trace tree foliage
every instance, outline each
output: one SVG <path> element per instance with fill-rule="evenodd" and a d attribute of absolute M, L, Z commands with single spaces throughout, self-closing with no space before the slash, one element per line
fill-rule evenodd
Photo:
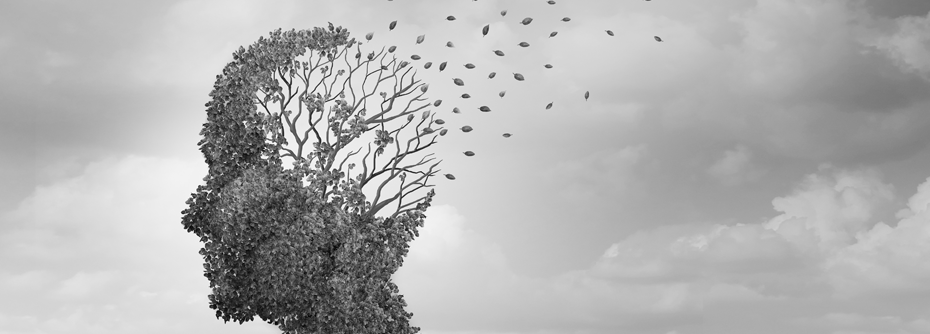
<path fill-rule="evenodd" d="M 415 78 L 415 71 L 385 50 L 365 54 L 344 28 L 330 26 L 299 31 L 275 31 L 246 48 L 240 48 L 216 79 L 199 145 L 208 166 L 208 174 L 187 202 L 182 219 L 185 229 L 199 236 L 204 245 L 200 252 L 212 292 L 208 300 L 217 317 L 242 323 L 257 316 L 288 333 L 415 333 L 420 329 L 409 325 L 411 315 L 390 276 L 400 267 L 435 192 L 415 196 L 430 187 L 429 178 L 438 174 L 437 164 L 427 151 L 434 143 L 443 122 L 435 119 L 423 97 L 428 87 Z"/>

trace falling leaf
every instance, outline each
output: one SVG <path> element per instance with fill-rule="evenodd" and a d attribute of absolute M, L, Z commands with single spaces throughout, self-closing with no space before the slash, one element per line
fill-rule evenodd
<path fill-rule="evenodd" d="M 411 59 L 415 60 L 419 60 L 422 58 L 418 55 L 414 54 L 415 55 L 411 55 Z"/>
<path fill-rule="evenodd" d="M 530 46 L 530 44 L 524 41 L 525 42 L 520 42 L 518 45 L 522 47 L 526 47 Z"/>
<path fill-rule="evenodd" d="M 472 97 L 469 94 L 465 93 L 464 92 L 461 96 L 461 97 L 466 99 Z"/>
<path fill-rule="evenodd" d="M 502 135 L 504 138 L 508 138 L 511 137 L 511 134 L 509 133 L 505 133 Z"/>
<path fill-rule="evenodd" d="M 393 30 L 396 26 L 397 22 L 396 20 L 394 21 L 392 21 L 389 25 L 389 30 Z"/>
<path fill-rule="evenodd" d="M 453 81 L 457 86 L 462 86 L 464 85 L 464 81 L 462 79 L 458 78 L 454 78 Z"/>
<path fill-rule="evenodd" d="M 445 174 L 445 177 L 450 180 L 454 180 L 456 179 L 454 175 L 450 174 Z"/>
<path fill-rule="evenodd" d="M 448 129 L 444 129 L 440 131 L 440 136 L 444 136 L 448 131 Z"/>
<path fill-rule="evenodd" d="M 501 98 L 505 96 L 506 91 L 504 90 L 502 91 L 501 92 L 500 90 L 499 95 Z"/>
<path fill-rule="evenodd" d="M 610 30 L 605 30 L 608 35 L 610 36 L 614 36 L 614 32 L 613 32 Z"/>
<path fill-rule="evenodd" d="M 553 106 L 553 104 L 551 101 L 548 105 L 547 103 L 546 109 L 548 110 L 552 108 L 551 107 Z"/>
<path fill-rule="evenodd" d="M 396 46 L 390 46 L 388 50 L 391 54 L 392 53 L 396 50 Z"/>
<path fill-rule="evenodd" d="M 522 74 L 518 73 L 513 73 L 515 79 L 519 81 L 523 81 L 524 80 L 524 76 Z"/>
<path fill-rule="evenodd" d="M 559 33 L 557 31 L 553 31 L 549 36 L 550 38 L 555 36 Z"/>
<path fill-rule="evenodd" d="M 494 50 L 493 52 L 498 56 L 503 56 L 505 55 L 503 51 L 499 50 Z"/>
<path fill-rule="evenodd" d="M 550 0 L 546 2 L 551 5 L 553 5 L 557 3 L 553 0 Z"/>
<path fill-rule="evenodd" d="M 525 17 L 520 23 L 524 25 L 526 25 L 530 24 L 533 20 L 531 17 Z"/>
<path fill-rule="evenodd" d="M 489 79 L 493 79 L 496 75 L 496 72 L 491 72 L 488 77 Z"/>
<path fill-rule="evenodd" d="M 373 32 L 370 32 L 365 35 L 366 40 L 369 41 L 373 38 Z"/>
<path fill-rule="evenodd" d="M 467 151 L 463 152 L 464 154 L 465 155 L 470 157 L 475 155 L 475 153 L 471 151 Z"/>
<path fill-rule="evenodd" d="M 589 91 L 586 91 L 584 96 L 586 101 L 588 100 L 589 96 L 590 96 Z"/>
<path fill-rule="evenodd" d="M 561 20 L 564 22 L 569 22 L 571 19 L 569 17 L 565 17 Z"/>
<path fill-rule="evenodd" d="M 454 46 L 453 42 L 449 41 L 446 44 L 447 47 L 451 48 L 455 47 Z"/>
<path fill-rule="evenodd" d="M 462 131 L 467 133 L 468 132 L 472 131 L 474 129 L 470 126 L 466 125 L 461 128 Z"/>
<path fill-rule="evenodd" d="M 416 40 L 416 44 L 421 44 L 425 39 L 425 35 L 421 35 L 419 36 L 418 36 Z"/>
<path fill-rule="evenodd" d="M 447 64 L 447 62 L 442 62 L 439 67 L 440 72 L 444 70 Z"/>
<path fill-rule="evenodd" d="M 489 31 L 489 24 L 487 25 L 485 25 L 482 30 L 483 37 L 487 35 Z"/>
<path fill-rule="evenodd" d="M 456 114 L 459 114 L 460 113 L 460 109 L 458 107 L 454 107 L 452 112 Z"/>
<path fill-rule="evenodd" d="M 456 18 L 455 17 L 450 15 L 450 17 L 449 15 L 446 19 L 449 21 L 454 21 Z"/>
<path fill-rule="evenodd" d="M 441 99 L 438 99 L 432 104 L 437 107 L 442 103 L 442 100 Z"/>
<path fill-rule="evenodd" d="M 554 67 L 550 64 L 545 64 L 544 67 L 548 69 L 550 69 Z"/>
<path fill-rule="evenodd" d="M 503 10 L 500 12 L 501 16 L 505 16 L 507 14 L 507 10 Z"/>
<path fill-rule="evenodd" d="M 429 69 L 431 67 L 432 63 L 433 62 L 428 62 L 424 64 L 424 68 L 426 69 Z"/>
<path fill-rule="evenodd" d="M 658 36 L 654 36 L 654 39 L 658 42 L 663 42 L 663 40 Z"/>
<path fill-rule="evenodd" d="M 467 68 L 468 69 L 474 69 L 475 67 L 476 66 L 471 63 L 468 63 L 463 66 Z"/>
<path fill-rule="evenodd" d="M 441 125 L 445 124 L 445 121 L 441 119 L 436 119 L 438 120 L 433 121 L 437 124 Z"/>
<path fill-rule="evenodd" d="M 479 110 L 483 112 L 489 112 L 492 110 L 489 107 L 485 106 L 481 106 L 480 108 L 479 106 Z"/>

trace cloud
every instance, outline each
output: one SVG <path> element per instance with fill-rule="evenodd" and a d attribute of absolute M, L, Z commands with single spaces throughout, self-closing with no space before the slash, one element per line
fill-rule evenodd
<path fill-rule="evenodd" d="M 930 13 L 925 16 L 907 16 L 893 20 L 893 31 L 885 34 L 863 39 L 863 43 L 876 48 L 893 61 L 902 71 L 918 73 L 925 79 L 930 81 L 930 36 Z"/>
<path fill-rule="evenodd" d="M 915 307 L 922 299 L 900 299 L 899 295 L 930 296 L 923 283 L 930 277 L 930 244 L 930 177 L 909 199 L 896 227 L 870 221 L 876 208 L 893 200 L 893 189 L 873 170 L 842 170 L 826 166 L 802 180 L 791 194 L 773 199 L 773 207 L 782 214 L 763 222 L 731 225 L 711 224 L 680 224 L 639 231 L 610 246 L 590 267 L 549 277 L 516 275 L 496 241 L 469 228 L 467 219 L 447 204 L 431 207 L 421 236 L 411 244 L 411 251 L 395 278 L 414 315 L 414 325 L 442 332 L 471 331 L 508 332 L 586 331 L 591 333 L 688 332 L 708 326 L 722 326 L 713 314 L 741 305 L 744 312 L 759 306 L 769 310 L 762 318 L 809 329 L 862 330 L 901 327 L 917 332 L 925 331 L 930 315 Z M 0 293 L 16 303 L 0 303 L 0 330 L 22 334 L 37 328 L 49 333 L 92 333 L 186 331 L 273 331 L 274 327 L 254 322 L 247 326 L 221 325 L 206 306 L 207 285 L 200 273 L 199 243 L 179 226 L 178 215 L 187 195 L 202 175 L 198 163 L 135 156 L 92 163 L 78 175 L 38 189 L 15 210 L 2 215 Z M 804 317 L 792 315 L 793 304 L 808 300 Z"/>
<path fill-rule="evenodd" d="M 900 211 L 897 217 L 901 219 L 894 228 L 884 223 L 878 223 L 870 229 L 857 231 L 855 235 L 855 243 L 838 251 L 825 265 L 832 274 L 831 278 L 837 289 L 837 295 L 844 298 L 875 293 L 913 293 L 930 294 L 930 290 L 925 283 L 930 277 L 930 264 L 925 260 L 930 259 L 930 245 L 927 241 L 930 236 L 930 178 L 920 185 L 916 194 L 909 199 L 907 208 Z"/>
<path fill-rule="evenodd" d="M 83 168 L 75 175 L 46 186 L 39 186 L 13 210 L 0 215 L 0 301 L 0 333 L 102 333 L 227 332 L 273 333 L 276 327 L 261 323 L 224 325 L 208 307 L 206 295 L 210 293 L 207 280 L 202 276 L 202 260 L 198 254 L 200 240 L 184 231 L 179 220 L 187 196 L 199 183 L 204 171 L 201 163 L 151 157 L 130 156 L 93 162 Z"/>
<path fill-rule="evenodd" d="M 930 104 L 926 91 L 930 86 L 930 80 L 913 68 L 923 68 L 927 48 L 924 17 L 905 16 L 894 19 L 873 17 L 856 2 L 841 0 L 814 1 L 762 0 L 740 5 L 717 1 L 710 7 L 662 8 L 661 15 L 641 11 L 609 9 L 619 13 L 612 19 L 601 17 L 590 23 L 579 23 L 577 37 L 559 42 L 558 48 L 583 49 L 593 44 L 604 44 L 598 52 L 557 53 L 559 63 L 571 64 L 572 81 L 575 86 L 599 86 L 593 93 L 614 105 L 643 105 L 647 118 L 643 123 L 661 128 L 665 140 L 691 140 L 695 137 L 734 140 L 778 158 L 824 161 L 884 161 L 904 158 L 914 154 L 928 142 L 930 115 L 924 112 Z M 580 31 L 600 31 L 606 25 L 620 33 L 607 44 L 603 36 Z M 654 34 L 667 36 L 665 44 L 638 38 Z"/>
<path fill-rule="evenodd" d="M 686 332 L 701 328 L 716 328 L 728 332 L 744 330 L 760 333 L 776 333 L 789 328 L 798 333 L 905 329 L 923 334 L 930 319 L 926 309 L 915 308 L 922 298 L 902 299 L 901 294 L 929 295 L 923 284 L 930 276 L 930 243 L 930 178 L 921 185 L 898 216 L 901 220 L 895 228 L 872 220 L 877 209 L 894 199 L 893 187 L 881 181 L 881 174 L 874 170 L 846 170 L 826 166 L 804 178 L 790 194 L 773 199 L 772 205 L 780 214 L 763 222 L 731 224 L 678 224 L 639 231 L 609 246 L 590 267 L 549 277 L 532 277 L 515 274 L 494 241 L 467 228 L 467 220 L 449 206 L 432 207 L 421 237 L 411 244 L 411 256 L 395 277 L 407 299 L 416 325 L 442 332 L 473 331 L 504 332 L 542 331 L 546 328 L 593 332 Z M 749 322 L 722 322 L 728 312 L 752 314 L 769 327 Z M 496 320 L 506 313 L 508 321 Z"/>
<path fill-rule="evenodd" d="M 693 312 L 697 309 L 694 287 L 678 282 L 636 285 L 620 285 L 583 271 L 576 271 L 549 278 L 528 277 L 515 274 L 508 264 L 499 246 L 488 238 L 467 228 L 464 220 L 452 206 L 433 206 L 427 213 L 428 217 L 420 237 L 411 243 L 411 251 L 403 266 L 394 276 L 409 305 L 408 310 L 414 313 L 413 322 L 426 330 L 445 332 L 473 331 L 494 332 L 601 331 L 665 318 L 672 314 Z M 424 255 L 437 250 L 443 254 L 441 259 Z M 644 319 L 637 320 L 624 314 L 643 314 Z"/>
<path fill-rule="evenodd" d="M 870 221 L 877 206 L 886 204 L 893 199 L 893 188 L 880 181 L 878 172 L 873 170 L 855 171 L 838 170 L 832 178 L 814 174 L 808 176 L 802 183 L 802 187 L 790 196 L 776 198 L 772 202 L 774 208 L 784 213 L 766 222 L 766 228 L 778 232 L 787 240 L 803 248 L 817 247 L 823 251 L 830 251 L 852 244 L 857 233 L 865 230 L 875 222 Z M 827 170 L 831 168 L 824 165 L 823 169 Z"/>
<path fill-rule="evenodd" d="M 733 149 L 725 151 L 722 157 L 707 169 L 707 173 L 725 185 L 730 186 L 734 186 L 746 182 L 758 180 L 765 172 L 752 164 L 752 152 L 745 146 L 739 145 Z"/>

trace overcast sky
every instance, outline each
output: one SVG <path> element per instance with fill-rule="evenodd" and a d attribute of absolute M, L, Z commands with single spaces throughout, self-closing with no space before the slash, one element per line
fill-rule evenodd
<path fill-rule="evenodd" d="M 426 58 L 416 63 L 435 97 L 448 99 L 440 115 L 454 125 L 474 125 L 475 132 L 442 137 L 436 151 L 457 181 L 439 180 L 425 226 L 395 278 L 423 334 L 584 333 L 930 333 L 930 84 L 930 1 L 918 0 L 559 0 L 552 6 L 544 0 L 392 0 L 288 1 L 193 0 L 185 1 L 3 1 L 0 5 L 0 150 L 0 333 L 277 333 L 276 327 L 260 322 L 224 324 L 209 310 L 198 237 L 183 230 L 179 213 L 207 171 L 197 144 L 214 80 L 237 49 L 278 28 L 308 29 L 332 22 L 359 38 L 374 31 L 373 47 L 397 45 L 401 57 L 416 53 Z M 472 101 L 460 101 L 450 76 L 475 81 Z M 445 73 L 420 67 L 426 60 L 450 63 Z M 480 113 L 472 107 L 495 102 L 493 113 Z M 459 103 L 467 111 L 457 116 L 448 111 Z M 511 71 L 525 74 L 526 82 L 512 80 Z M 536 19 L 529 25 L 517 24 L 524 16 Z"/>

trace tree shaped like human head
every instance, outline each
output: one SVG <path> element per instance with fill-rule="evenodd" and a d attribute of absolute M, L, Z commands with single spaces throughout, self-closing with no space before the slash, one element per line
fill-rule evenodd
<path fill-rule="evenodd" d="M 415 333 L 420 329 L 409 325 L 410 314 L 403 309 L 406 304 L 390 277 L 400 266 L 434 196 L 430 178 L 437 175 L 437 161 L 427 153 L 438 135 L 446 133 L 424 97 L 429 87 L 416 78 L 415 69 L 383 49 L 365 54 L 345 29 L 329 24 L 328 28 L 297 31 L 277 31 L 234 53 L 233 59 L 216 78 L 199 144 L 208 166 L 208 174 L 189 199 L 182 219 L 185 229 L 196 234 L 204 244 L 200 252 L 211 289 L 210 306 L 223 321 L 251 321 L 256 315 L 287 333 Z"/>

